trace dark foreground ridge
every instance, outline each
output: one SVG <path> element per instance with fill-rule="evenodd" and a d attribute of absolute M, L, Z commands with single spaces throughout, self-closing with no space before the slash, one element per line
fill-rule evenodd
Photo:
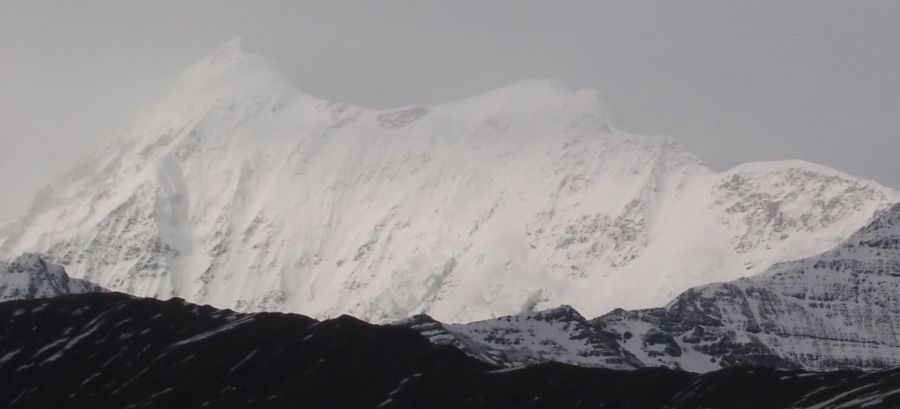
<path fill-rule="evenodd" d="M 900 368 L 870 373 L 846 371 L 814 373 L 743 367 L 734 367 L 702 375 L 656 367 L 629 371 L 577 367 L 555 363 L 535 365 L 520 369 L 500 369 L 476 360 L 449 346 L 434 346 L 412 329 L 372 325 L 347 316 L 320 322 L 301 315 L 272 313 L 243 314 L 172 300 L 141 299 L 117 293 L 99 293 L 0 303 L 0 408 L 289 408 L 731 408 L 900 408 Z"/>

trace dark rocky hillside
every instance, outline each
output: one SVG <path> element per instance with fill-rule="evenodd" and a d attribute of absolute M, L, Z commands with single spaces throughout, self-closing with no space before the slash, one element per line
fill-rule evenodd
<path fill-rule="evenodd" d="M 434 346 L 412 329 L 372 325 L 347 316 L 320 322 L 300 315 L 269 313 L 243 314 L 172 300 L 139 299 L 115 292 L 64 296 L 52 299 L 0 302 L 0 407 L 9 408 L 514 408 L 782 408 L 793 407 L 839 408 L 900 408 L 900 371 L 807 373 L 743 367 L 736 367 L 701 375 L 661 368 L 621 371 L 548 363 L 513 370 L 497 368 L 476 360 L 449 346 Z"/>

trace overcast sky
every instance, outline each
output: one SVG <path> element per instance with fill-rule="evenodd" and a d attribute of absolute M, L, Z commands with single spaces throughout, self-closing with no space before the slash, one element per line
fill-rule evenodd
<path fill-rule="evenodd" d="M 22 1 L 0 0 L 0 223 L 24 214 L 34 192 L 85 154 L 120 134 L 138 108 L 151 102 L 180 70 L 235 36 L 243 36 L 246 48 L 276 60 L 306 92 L 318 97 L 377 108 L 451 101 L 529 78 L 553 76 L 573 86 L 603 89 L 619 128 L 640 133 L 673 135 L 711 166 L 721 171 L 744 161 L 800 158 L 820 163 L 900 188 L 900 1 L 613 1 L 445 1 L 441 2 L 333 1 Z"/>

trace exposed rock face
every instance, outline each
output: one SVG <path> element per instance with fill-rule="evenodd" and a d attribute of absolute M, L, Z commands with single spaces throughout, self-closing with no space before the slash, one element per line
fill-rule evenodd
<path fill-rule="evenodd" d="M 467 324 L 443 324 L 427 316 L 421 315 L 396 323 L 419 331 L 434 344 L 454 346 L 475 358 L 494 365 L 512 367 L 547 362 L 558 362 L 576 365 L 620 369 L 633 369 L 645 366 L 620 346 L 615 338 L 599 330 L 572 308 L 565 306 L 559 308 L 504 317 Z"/>
<path fill-rule="evenodd" d="M 756 274 L 775 262 L 812 256 L 837 244 L 898 197 L 895 191 L 821 166 L 798 161 L 748 164 L 719 174 L 707 168 L 670 138 L 637 136 L 614 128 L 597 91 L 572 91 L 550 80 L 527 81 L 462 101 L 435 106 L 379 111 L 325 101 L 302 94 L 264 58 L 243 53 L 238 43 L 232 43 L 184 72 L 163 100 L 140 116 L 124 139 L 91 158 L 37 195 L 29 215 L 0 231 L 0 257 L 12 257 L 27 251 L 47 255 L 77 276 L 118 291 L 163 298 L 176 297 L 246 311 L 296 311 L 323 318 L 348 313 L 373 321 L 388 321 L 423 313 L 450 322 L 466 322 L 568 304 L 593 317 L 616 308 L 658 307 L 691 286 Z"/>
<path fill-rule="evenodd" d="M 86 280 L 70 278 L 62 267 L 48 262 L 36 255 L 26 253 L 8 262 L 0 262 L 0 301 L 42 298 L 50 298 L 62 295 L 105 291 L 103 288 Z"/>

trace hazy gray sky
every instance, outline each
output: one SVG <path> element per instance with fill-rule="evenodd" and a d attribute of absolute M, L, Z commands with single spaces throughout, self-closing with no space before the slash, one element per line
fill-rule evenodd
<path fill-rule="evenodd" d="M 320 1 L 0 1 L 0 209 L 0 223 L 23 214 L 35 190 L 125 128 L 135 110 L 151 101 L 181 69 L 235 36 L 242 36 L 248 49 L 272 57 L 310 95 L 377 108 L 454 100 L 531 77 L 555 77 L 575 87 L 599 88 L 605 92 L 618 127 L 640 133 L 673 135 L 711 166 L 721 170 L 745 161 L 803 158 L 900 188 L 900 2 L 896 1 L 553 1 Z"/>

